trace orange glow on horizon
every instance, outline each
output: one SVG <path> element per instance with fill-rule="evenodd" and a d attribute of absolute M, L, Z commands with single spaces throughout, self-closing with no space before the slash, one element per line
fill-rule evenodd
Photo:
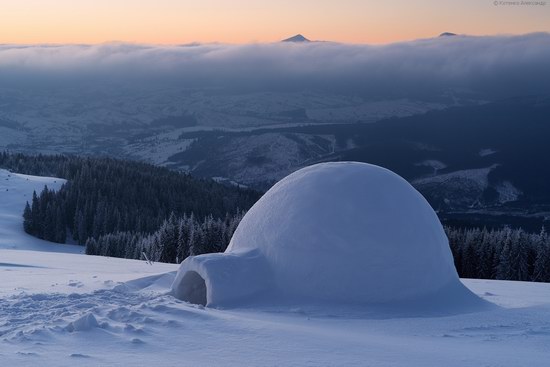
<path fill-rule="evenodd" d="M 303 0 L 299 2 L 287 0 L 270 1 L 266 0 L 158 0 L 154 1 L 140 0 L 55 0 L 19 0 L 1 5 L 2 19 L 0 23 L 0 43 L 34 44 L 39 43 L 87 43 L 92 44 L 115 41 L 156 44 L 178 44 L 196 42 L 248 43 L 253 42 L 272 42 L 300 33 L 311 39 L 353 43 L 371 43 L 375 44 L 431 37 L 446 31 L 475 35 L 498 34 L 519 34 L 539 31 L 550 32 L 550 4 L 538 7 L 493 6 L 493 1 L 477 0 L 453 1 L 419 0 L 415 2 L 400 0 L 386 3 L 366 0 Z"/>

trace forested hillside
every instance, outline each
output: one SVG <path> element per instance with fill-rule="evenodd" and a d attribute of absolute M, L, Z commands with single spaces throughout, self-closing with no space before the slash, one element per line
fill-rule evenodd
<path fill-rule="evenodd" d="M 40 193 L 35 194 L 24 212 L 25 231 L 40 238 L 56 242 L 65 243 L 68 237 L 80 244 L 85 244 L 88 239 L 125 231 L 148 234 L 156 231 L 171 214 L 180 217 L 193 214 L 195 218 L 224 218 L 238 214 L 242 210 L 246 210 L 261 196 L 258 192 L 237 187 L 228 187 L 207 179 L 199 179 L 163 168 L 137 162 L 123 161 L 107 158 L 86 158 L 70 156 L 30 156 L 19 154 L 1 153 L 0 158 L 0 167 L 27 174 L 60 177 L 69 181 L 58 191 L 53 191 L 46 188 Z"/>

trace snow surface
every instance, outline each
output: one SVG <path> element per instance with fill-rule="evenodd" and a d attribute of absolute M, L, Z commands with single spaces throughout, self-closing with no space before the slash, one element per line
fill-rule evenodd
<path fill-rule="evenodd" d="M 483 193 L 489 186 L 489 174 L 500 165 L 494 163 L 492 166 L 478 169 L 470 169 L 451 172 L 443 174 L 437 174 L 438 169 L 433 164 L 434 171 L 434 175 L 417 179 L 412 182 L 414 186 L 424 190 L 436 187 L 439 187 L 447 193 L 447 197 L 454 195 L 454 202 L 463 201 L 472 201 L 472 196 L 474 201 L 469 203 L 472 208 L 477 205 Z M 518 200 L 523 193 L 509 181 L 502 181 L 494 186 L 498 194 L 498 202 L 502 204 Z M 438 162 L 436 161 L 424 161 L 427 162 Z"/>
<path fill-rule="evenodd" d="M 4 366 L 175 366 L 442 366 L 546 366 L 548 360 L 550 340 L 550 284 L 476 280 L 463 280 L 479 296 L 502 306 L 488 311 L 439 317 L 387 317 L 375 314 L 367 316 L 351 312 L 328 313 L 324 311 L 283 306 L 271 310 L 245 309 L 222 310 L 195 306 L 178 300 L 167 294 L 176 269 L 175 265 L 157 264 L 149 266 L 145 262 L 69 254 L 44 254 L 27 251 L 0 250 L 0 258 L 11 265 L 0 266 L 0 276 L 4 287 L 0 296 L 0 360 Z M 84 286 L 72 288 L 67 284 L 70 279 Z M 32 278 L 27 275 L 30 269 L 41 273 Z M 24 268 L 39 265 L 42 269 Z"/>
<path fill-rule="evenodd" d="M 455 182 L 459 185 L 466 184 L 466 183 L 479 188 L 481 191 L 487 188 L 489 184 L 488 176 L 491 171 L 495 169 L 499 165 L 495 164 L 485 168 L 461 170 L 443 174 L 418 179 L 412 182 L 416 186 L 431 184 L 440 184 L 451 185 Z"/>
<path fill-rule="evenodd" d="M 23 235 L 20 211 L 28 197 L 17 195 L 2 201 L 1 241 L 35 251 L 0 248 L 0 362 L 3 366 L 204 366 L 438 366 L 547 366 L 550 341 L 550 284 L 463 279 L 463 283 L 476 294 L 499 306 L 482 312 L 428 317 L 396 317 L 378 313 L 364 314 L 350 309 L 328 310 L 281 305 L 270 310 L 249 308 L 225 310 L 200 307 L 177 300 L 168 293 L 177 269 L 176 265 L 102 257 L 50 252 L 51 248 L 65 251 L 71 246 L 46 243 Z M 21 185 L 41 185 L 49 179 L 22 179 Z M 1 179 L 0 188 L 14 183 Z"/>
<path fill-rule="evenodd" d="M 337 150 L 336 139 L 334 135 L 312 135 L 296 133 L 288 133 L 284 134 L 270 132 L 246 137 L 235 136 L 217 150 L 220 157 L 216 162 L 216 169 L 220 172 L 222 177 L 227 177 L 241 184 L 250 186 L 255 183 L 262 182 L 276 182 L 293 172 L 310 163 L 316 163 Z M 261 158 L 261 164 L 251 164 L 251 158 Z M 195 168 L 213 163 L 201 161 Z"/>
<path fill-rule="evenodd" d="M 182 264 L 173 286 L 175 296 L 180 299 L 213 306 L 256 303 L 259 298 L 263 304 L 278 304 L 289 300 L 295 304 L 369 304 L 368 309 L 393 309 L 400 313 L 421 312 L 465 312 L 485 305 L 459 283 L 447 238 L 436 214 L 421 194 L 402 178 L 389 170 L 369 164 L 353 162 L 338 162 L 313 165 L 291 174 L 276 184 L 250 209 L 241 222 L 224 254 L 210 254 L 187 258 Z M 197 292 L 206 293 L 206 299 L 199 297 Z"/>
<path fill-rule="evenodd" d="M 415 187 L 424 192 L 428 192 L 435 190 L 443 195 L 444 201 L 449 205 L 452 201 L 455 205 L 468 206 L 472 209 L 479 204 L 484 191 L 489 187 L 489 175 L 499 164 L 495 164 L 485 168 L 461 170 L 437 175 L 432 175 L 414 180 L 412 183 Z"/>
<path fill-rule="evenodd" d="M 180 139 L 179 136 L 178 131 L 172 131 L 168 133 L 162 133 L 152 137 L 145 138 L 138 142 L 135 142 L 124 147 L 123 150 L 128 154 L 155 165 L 165 165 L 169 163 L 169 158 L 174 155 L 185 151 L 197 140 L 195 139 Z"/>
<path fill-rule="evenodd" d="M 491 155 L 497 153 L 497 151 L 493 149 L 489 148 L 484 148 L 486 149 L 481 149 L 478 154 L 479 154 L 480 157 L 483 157 Z"/>
<path fill-rule="evenodd" d="M 424 160 L 424 161 L 417 163 L 416 166 L 422 166 L 431 167 L 433 170 L 433 174 L 435 177 L 438 173 L 438 171 L 447 168 L 446 164 L 438 160 Z"/>
<path fill-rule="evenodd" d="M 502 203 L 512 202 L 518 200 L 521 195 L 522 195 L 522 191 L 517 188 L 509 181 L 504 181 L 495 186 L 499 196 L 499 202 Z"/>
<path fill-rule="evenodd" d="M 0 282 L 0 297 L 21 293 L 28 294 L 34 294 L 46 292 L 60 294 L 77 294 L 90 292 L 101 289 L 110 289 L 124 282 L 148 275 L 156 275 L 176 270 L 174 265 L 158 263 L 149 266 L 146 262 L 114 258 L 101 258 L 95 259 L 91 256 L 79 254 L 31 251 L 21 250 L 1 250 L 0 252 L 0 270 L 2 282 Z"/>

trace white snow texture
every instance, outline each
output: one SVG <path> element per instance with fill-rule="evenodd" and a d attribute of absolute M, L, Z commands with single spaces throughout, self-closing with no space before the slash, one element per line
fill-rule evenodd
<path fill-rule="evenodd" d="M 242 305 L 260 300 L 272 303 L 288 300 L 320 304 L 381 304 L 411 302 L 417 304 L 452 303 L 454 308 L 462 305 L 466 308 L 481 302 L 460 283 L 445 233 L 435 213 L 424 197 L 402 178 L 389 170 L 374 165 L 352 162 L 318 164 L 300 170 L 286 177 L 269 190 L 248 212 L 238 227 L 226 252 L 222 254 L 210 254 L 187 258 L 182 264 L 172 288 L 175 296 L 180 299 L 210 306 Z"/>

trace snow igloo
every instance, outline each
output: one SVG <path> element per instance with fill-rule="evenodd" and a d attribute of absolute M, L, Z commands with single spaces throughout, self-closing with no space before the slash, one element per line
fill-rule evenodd
<path fill-rule="evenodd" d="M 181 265 L 172 287 L 173 296 L 188 302 L 210 306 L 246 305 L 259 301 L 275 304 L 289 301 L 334 304 L 387 304 L 410 301 L 421 305 L 425 299 L 429 304 L 435 299 L 444 299 L 450 304 L 476 302 L 477 297 L 464 287 L 458 277 L 446 236 L 437 215 L 422 195 L 405 180 L 389 170 L 373 165 L 354 162 L 319 163 L 294 172 L 274 185 L 246 214 L 237 228 L 225 253 L 201 255 L 187 258 Z"/>

